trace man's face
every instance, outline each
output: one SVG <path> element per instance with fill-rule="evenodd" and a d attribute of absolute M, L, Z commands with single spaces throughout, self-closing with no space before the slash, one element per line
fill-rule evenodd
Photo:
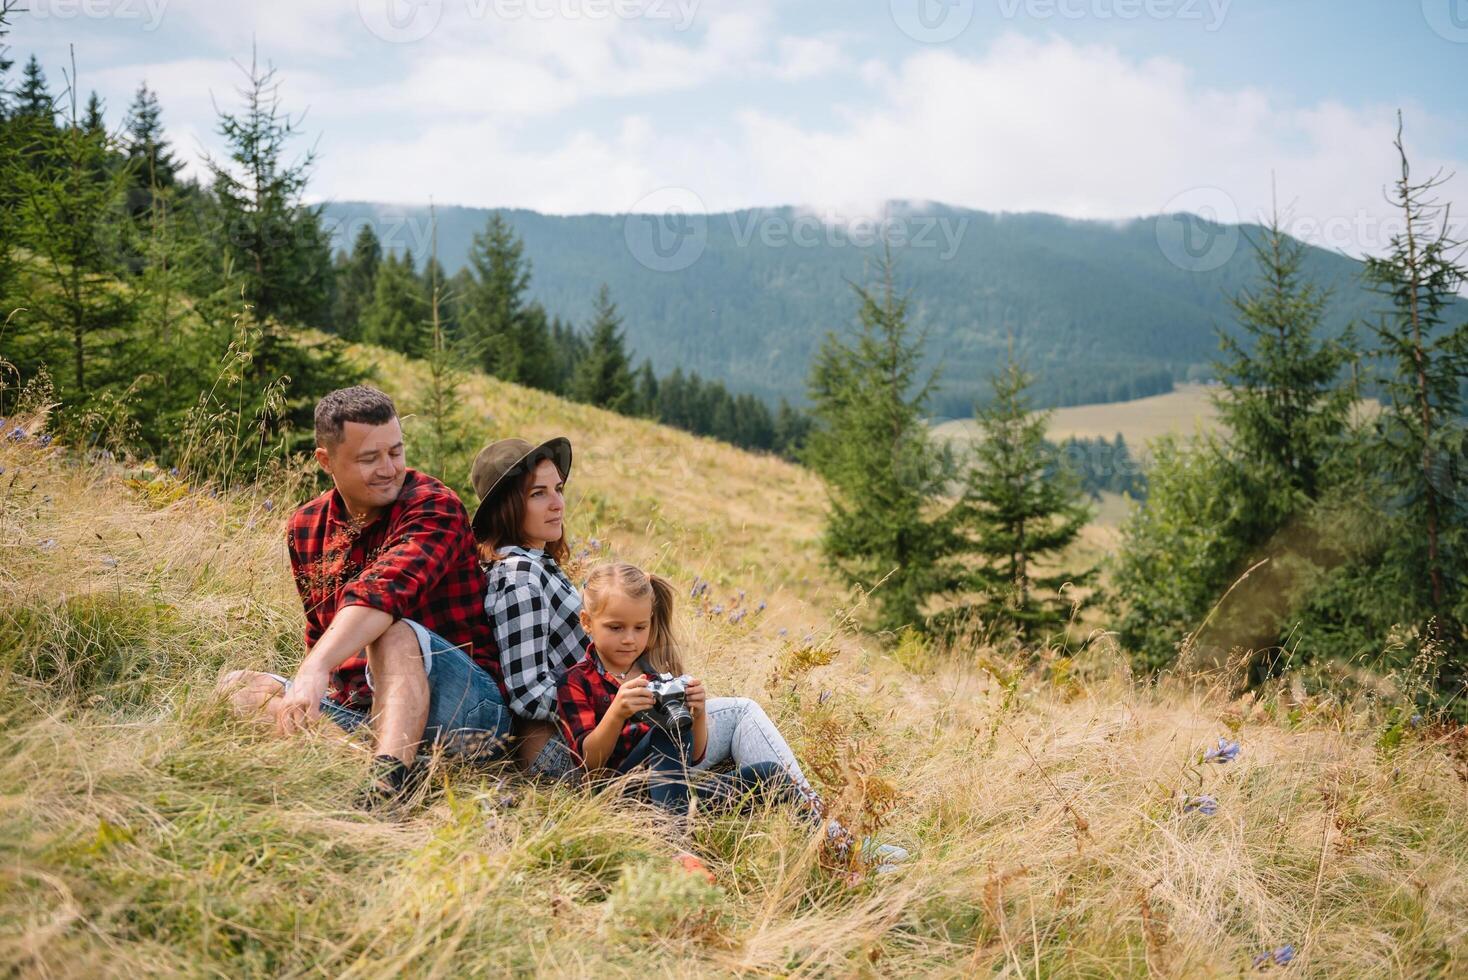
<path fill-rule="evenodd" d="M 381 426 L 346 421 L 342 440 L 329 450 L 318 446 L 315 451 L 316 459 L 329 475 L 351 511 L 358 516 L 389 506 L 396 500 L 402 488 L 406 470 L 402 434 L 398 419 L 394 418 Z"/>

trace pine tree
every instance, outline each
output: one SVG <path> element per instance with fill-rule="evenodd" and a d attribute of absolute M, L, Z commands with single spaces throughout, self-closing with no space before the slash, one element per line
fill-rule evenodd
<path fill-rule="evenodd" d="M 644 359 L 635 376 L 634 383 L 636 391 L 636 414 L 653 419 L 658 419 L 658 381 L 650 359 Z"/>
<path fill-rule="evenodd" d="M 9 34 L 9 17 L 15 4 L 15 0 L 0 0 L 0 124 L 9 118 L 12 100 L 8 75 L 14 63 L 8 56 L 9 46 L 5 39 Z"/>
<path fill-rule="evenodd" d="M 308 449 L 314 401 L 318 395 L 356 380 L 343 359 L 339 342 L 307 346 L 297 339 L 293 324 L 320 325 L 328 322 L 335 290 L 329 236 L 323 226 L 319 208 L 302 204 L 315 154 L 310 150 L 294 161 L 285 160 L 286 148 L 299 133 L 299 123 L 282 112 L 276 69 L 268 65 L 262 70 L 253 54 L 240 95 L 244 106 L 238 114 L 219 110 L 219 131 L 228 149 L 228 163 L 212 157 L 205 160 L 212 179 L 216 238 L 224 244 L 212 301 L 237 312 L 240 295 L 251 308 L 243 323 L 256 329 L 250 340 L 248 387 L 261 391 L 289 382 L 289 396 L 283 415 L 269 424 L 295 431 L 290 449 Z"/>
<path fill-rule="evenodd" d="M 810 417 L 791 406 L 787 400 L 781 398 L 774 422 L 774 448 L 777 453 L 789 459 L 797 459 L 804 448 L 811 425 Z"/>
<path fill-rule="evenodd" d="M 1219 341 L 1226 358 L 1214 366 L 1224 391 L 1214 398 L 1239 464 L 1254 475 L 1258 484 L 1271 488 L 1272 501 L 1256 501 L 1265 537 L 1303 500 L 1317 500 L 1326 479 L 1324 471 L 1337 450 L 1347 424 L 1354 393 L 1340 383 L 1342 372 L 1352 358 L 1350 336 L 1339 342 L 1316 340 L 1329 297 L 1312 283 L 1301 281 L 1300 270 L 1306 248 L 1283 232 L 1277 213 L 1254 246 L 1260 277 L 1259 285 L 1232 298 L 1242 336 L 1219 331 Z"/>
<path fill-rule="evenodd" d="M 529 263 L 523 258 L 524 245 L 502 214 L 496 211 L 488 220 L 485 229 L 474 236 L 469 254 L 473 285 L 462 297 L 463 307 L 460 323 L 465 342 L 477 353 L 480 364 L 487 373 L 512 381 L 520 381 L 523 375 L 520 341 L 525 313 L 524 295 L 530 282 Z"/>
<path fill-rule="evenodd" d="M 548 315 L 540 303 L 534 302 L 526 307 L 519 319 L 515 342 L 518 356 L 517 382 L 546 391 L 555 391 L 558 384 L 558 358 L 554 349 Z"/>
<path fill-rule="evenodd" d="M 36 126 L 27 133 L 26 159 L 15 169 L 20 239 L 40 260 L 31 267 L 35 281 L 26 305 L 42 333 L 41 344 L 58 346 L 59 361 L 71 370 L 59 378 L 62 392 L 75 404 L 83 403 L 90 392 L 104 383 L 107 355 L 125 335 L 132 320 L 134 297 L 117 283 L 124 270 L 125 224 L 119 220 L 127 178 L 126 170 L 110 166 L 112 149 L 104 129 L 83 124 L 72 85 L 66 126 Z"/>
<path fill-rule="evenodd" d="M 161 109 L 156 93 L 141 83 L 128 110 L 124 140 L 132 175 L 131 185 L 128 192 L 128 209 L 134 218 L 141 218 L 151 211 L 158 196 L 172 191 L 176 188 L 182 165 L 175 156 L 162 126 Z"/>
<path fill-rule="evenodd" d="M 232 290 L 242 290 L 260 324 L 279 323 L 321 325 L 328 321 L 333 286 L 329 237 L 322 225 L 319 207 L 306 207 L 301 200 L 315 159 L 313 150 L 291 163 L 284 158 L 289 144 L 299 133 L 299 123 L 282 112 L 275 67 L 268 65 L 262 70 L 253 57 L 240 93 L 244 106 L 240 114 L 219 111 L 219 131 L 229 149 L 229 164 L 211 157 L 206 161 L 219 207 L 224 247 L 231 264 Z M 278 338 L 275 328 L 267 328 L 263 350 L 256 353 L 268 357 Z"/>
<path fill-rule="evenodd" d="M 624 414 L 631 414 L 635 407 L 636 395 L 629 361 L 620 327 L 622 321 L 610 296 L 609 288 L 603 283 L 594 301 L 593 318 L 587 329 L 587 349 L 571 385 L 571 397 L 575 400 Z"/>
<path fill-rule="evenodd" d="M 13 61 L 7 57 L 9 47 L 5 40 L 9 33 L 8 19 L 12 8 L 11 0 L 0 0 L 0 325 L 8 317 L 11 308 L 9 300 L 15 267 L 15 249 L 18 220 L 16 214 L 18 202 L 16 187 L 20 148 L 18 137 L 10 123 L 12 108 L 9 74 Z"/>
<path fill-rule="evenodd" d="M 919 379 L 922 345 L 908 321 L 908 299 L 896 292 L 894 262 L 887 252 L 881 265 L 878 289 L 853 284 L 859 303 L 859 328 L 849 340 L 828 333 L 812 365 L 809 386 L 815 422 L 806 446 L 805 460 L 825 479 L 831 504 L 822 545 L 828 560 L 849 583 L 870 589 L 882 583 L 873 594 L 880 628 L 923 627 L 927 599 L 952 588 L 958 577 L 951 560 L 959 544 L 953 525 L 954 509 L 937 506 L 951 472 L 951 462 L 930 440 L 924 412 L 937 378 Z"/>
<path fill-rule="evenodd" d="M 550 331 L 551 354 L 554 364 L 553 383 L 550 389 L 562 395 L 568 395 L 580 363 L 586 352 L 585 338 L 572 324 L 564 321 L 558 316 L 552 320 Z"/>
<path fill-rule="evenodd" d="M 351 254 L 342 265 L 338 265 L 336 298 L 332 322 L 338 335 L 349 340 L 360 339 L 363 314 L 373 301 L 376 287 L 376 279 L 383 257 L 381 244 L 371 224 L 364 224 L 359 230 L 354 240 Z"/>
<path fill-rule="evenodd" d="M 373 300 L 361 317 L 361 340 L 401 352 L 411 357 L 423 357 L 431 347 L 429 297 L 424 295 L 421 282 L 413 272 L 410 254 L 400 260 L 390 255 L 379 267 L 375 279 Z"/>
<path fill-rule="evenodd" d="M 415 451 L 421 453 L 425 469 L 466 494 L 473 489 L 467 484 L 469 455 L 476 448 L 471 434 L 478 428 L 469 417 L 463 403 L 462 393 L 465 376 L 460 366 L 464 359 L 445 327 L 444 309 L 447 292 L 442 267 L 437 258 L 437 232 L 436 211 L 430 206 L 432 226 L 432 250 L 424 268 L 426 292 L 428 299 L 428 349 L 425 355 L 429 378 L 424 395 L 425 431 L 414 439 Z"/>
<path fill-rule="evenodd" d="M 1468 374 L 1468 322 L 1453 325 L 1446 322 L 1452 303 L 1468 277 L 1468 269 L 1460 262 L 1464 243 L 1452 238 L 1448 208 L 1433 196 L 1446 179 L 1440 175 L 1415 181 L 1405 151 L 1400 120 L 1395 144 L 1400 161 L 1400 176 L 1393 185 L 1391 201 L 1402 217 L 1403 230 L 1392 238 L 1386 256 L 1366 260 L 1366 282 L 1389 301 L 1390 308 L 1373 327 L 1379 345 L 1371 352 L 1389 371 L 1381 383 L 1388 401 L 1381 416 L 1375 454 L 1383 471 L 1388 498 L 1397 501 L 1400 509 L 1391 515 L 1403 529 L 1389 558 L 1399 570 L 1411 604 L 1434 618 L 1462 659 L 1453 674 L 1461 677 L 1468 665 L 1462 651 L 1468 576 L 1468 516 L 1465 512 L 1464 460 L 1468 450 L 1463 423 L 1462 389 Z"/>
<path fill-rule="evenodd" d="M 44 72 L 36 56 L 32 54 L 23 69 L 22 82 L 17 92 L 13 119 L 24 120 L 30 125 L 37 126 L 42 130 L 55 129 L 55 98 L 50 94 Z"/>
<path fill-rule="evenodd" d="M 1034 411 L 1027 393 L 1034 380 L 1011 355 L 1004 368 L 991 379 L 992 401 L 974 409 L 979 432 L 967 473 L 962 523 L 981 562 L 973 571 L 969 587 L 983 596 L 972 606 L 986 625 L 1005 624 L 1027 641 L 1063 627 L 1068 603 L 1059 590 L 1066 584 L 1084 585 L 1093 573 L 1061 571 L 1041 575 L 1036 565 L 1057 562 L 1092 516 L 1071 470 L 1056 466 L 1057 455 L 1045 438 L 1051 413 Z"/>

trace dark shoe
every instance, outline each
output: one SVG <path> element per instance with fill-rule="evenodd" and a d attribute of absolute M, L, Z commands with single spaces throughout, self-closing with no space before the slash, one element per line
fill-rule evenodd
<path fill-rule="evenodd" d="M 393 809 L 405 805 L 423 783 L 425 769 L 416 763 L 409 766 L 393 756 L 375 756 L 372 761 L 370 781 L 357 798 L 356 804 L 359 809 L 375 812 Z"/>

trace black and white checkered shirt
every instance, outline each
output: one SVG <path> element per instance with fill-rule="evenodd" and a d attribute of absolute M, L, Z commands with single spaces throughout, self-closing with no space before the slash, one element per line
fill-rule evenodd
<path fill-rule="evenodd" d="M 542 551 L 511 546 L 500 550 L 505 557 L 487 566 L 488 582 L 484 605 L 496 639 L 511 711 L 519 717 L 541 720 L 554 720 L 557 686 L 567 669 L 583 657 L 590 640 L 579 623 L 581 596 L 552 558 Z"/>

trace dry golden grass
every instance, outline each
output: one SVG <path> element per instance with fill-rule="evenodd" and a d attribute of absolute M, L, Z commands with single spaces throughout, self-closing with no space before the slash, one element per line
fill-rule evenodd
<path fill-rule="evenodd" d="M 1305 698 L 1286 685 L 1238 700 L 1219 677 L 1136 684 L 1103 637 L 1078 657 L 1019 658 L 968 644 L 940 651 L 911 641 L 890 652 L 838 627 L 846 599 L 817 566 L 820 487 L 798 468 L 495 382 L 476 382 L 476 407 L 495 415 L 488 436 L 570 434 L 578 448 L 572 532 L 611 543 L 601 552 L 659 564 L 687 590 L 696 574 L 716 582 L 716 594 L 701 614 L 685 608 L 695 665 L 716 692 L 758 695 L 847 814 L 900 794 L 882 835 L 915 851 L 900 872 L 853 882 L 819 864 L 816 840 L 785 812 L 699 820 L 694 843 L 719 876 L 713 889 L 673 871 L 656 816 L 606 796 L 533 786 L 504 772 L 441 771 L 440 790 L 422 809 L 392 820 L 356 813 L 349 804 L 366 771 L 366 746 L 332 733 L 285 743 L 229 718 L 209 691 L 224 662 L 289 671 L 299 656 L 299 607 L 284 564 L 282 488 L 249 489 L 217 499 L 168 479 L 0 438 L 0 965 L 19 976 L 255 975 L 840 976 L 1241 976 L 1260 952 L 1293 944 L 1298 976 L 1463 976 L 1468 964 L 1468 745 L 1462 732 L 1406 723 L 1390 702 Z M 742 590 L 771 607 L 736 624 L 711 612 Z M 1202 765 L 1199 755 L 1222 735 L 1242 743 L 1236 761 Z M 1215 796 L 1216 815 L 1187 811 L 1183 796 Z"/>

